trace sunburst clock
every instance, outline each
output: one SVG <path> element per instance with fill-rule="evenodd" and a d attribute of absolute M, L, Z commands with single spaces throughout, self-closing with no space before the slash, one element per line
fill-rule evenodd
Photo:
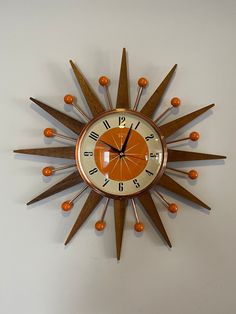
<path fill-rule="evenodd" d="M 43 131 L 46 137 L 59 137 L 74 142 L 72 146 L 14 150 L 18 153 L 60 158 L 65 158 L 74 162 L 56 168 L 50 165 L 42 170 L 43 176 L 50 176 L 59 170 L 69 169 L 73 172 L 26 204 L 29 205 L 39 201 L 78 184 L 84 183 L 78 193 L 70 200 L 63 202 L 61 206 L 63 211 L 70 211 L 78 198 L 85 189 L 89 188 L 90 192 L 65 243 L 67 245 L 102 199 L 106 198 L 105 204 L 100 220 L 96 222 L 95 227 L 98 231 L 103 231 L 105 227 L 105 217 L 109 202 L 112 198 L 114 202 L 114 210 L 117 259 L 120 260 L 122 241 L 126 210 L 129 200 L 134 214 L 134 228 L 136 232 L 142 232 L 145 228 L 139 217 L 136 205 L 137 200 L 163 239 L 171 248 L 171 243 L 162 222 L 151 194 L 155 192 L 160 199 L 171 213 L 176 213 L 178 209 L 177 205 L 168 201 L 160 192 L 159 188 L 165 189 L 210 211 L 210 207 L 174 180 L 170 175 L 177 173 L 194 180 L 198 178 L 198 172 L 193 169 L 189 171 L 172 168 L 170 163 L 199 160 L 220 159 L 227 157 L 216 155 L 171 149 L 170 145 L 176 142 L 187 141 L 198 141 L 199 133 L 191 132 L 189 136 L 169 142 L 168 138 L 189 123 L 212 108 L 214 103 L 165 124 L 161 123 L 167 113 L 174 107 L 178 107 L 181 102 L 179 98 L 175 97 L 171 99 L 169 107 L 154 120 L 153 115 L 159 107 L 163 96 L 175 72 L 177 65 L 174 66 L 141 109 L 137 111 L 143 90 L 147 87 L 148 81 L 144 78 L 138 79 L 138 91 L 135 103 L 131 104 L 129 93 L 129 82 L 127 73 L 126 50 L 123 48 L 117 97 L 115 109 L 113 108 L 109 92 L 109 79 L 104 76 L 100 77 L 99 83 L 104 89 L 108 109 L 106 109 L 79 69 L 74 62 L 70 61 L 74 73 L 91 112 L 91 118 L 79 106 L 74 96 L 68 94 L 64 98 L 65 103 L 77 109 L 83 122 L 73 118 L 33 98 L 30 98 L 33 102 L 66 127 L 75 133 L 74 138 L 58 133 L 55 129 L 47 128 Z"/>

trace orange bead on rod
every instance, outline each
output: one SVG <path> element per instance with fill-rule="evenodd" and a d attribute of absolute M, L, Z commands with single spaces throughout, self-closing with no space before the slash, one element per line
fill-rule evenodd
<path fill-rule="evenodd" d="M 55 130 L 51 128 L 46 128 L 44 131 L 44 136 L 49 138 L 52 137 L 57 137 L 71 141 L 76 142 L 77 142 L 77 139 L 72 138 L 62 134 L 57 133 L 56 130 Z"/>
<path fill-rule="evenodd" d="M 73 165 L 66 165 L 59 167 L 55 168 L 51 166 L 50 166 L 43 168 L 42 172 L 44 176 L 50 176 L 54 174 L 56 172 L 62 170 L 71 168 L 76 166 L 76 164 L 71 164 Z"/>
<path fill-rule="evenodd" d="M 190 179 L 194 180 L 198 178 L 198 173 L 197 171 L 193 169 L 187 172 L 188 171 L 185 171 L 173 168 L 167 167 L 165 168 L 168 170 L 170 170 L 175 172 L 180 173 L 187 175 Z"/>
<path fill-rule="evenodd" d="M 144 229 L 144 225 L 141 221 L 140 223 L 139 217 L 137 211 L 137 209 L 136 204 L 134 199 L 131 199 L 132 206 L 134 214 L 136 221 L 136 223 L 134 225 L 134 230 L 137 232 L 142 232 Z"/>
<path fill-rule="evenodd" d="M 158 196 L 163 202 L 164 206 L 168 209 L 168 211 L 172 213 L 176 213 L 178 210 L 178 206 L 174 203 L 170 203 L 165 199 L 163 195 L 156 190 L 155 191 Z"/>
<path fill-rule="evenodd" d="M 107 210 L 110 199 L 108 198 L 107 198 L 104 208 L 101 219 L 96 222 L 95 225 L 95 229 L 99 231 L 101 231 L 105 229 L 106 224 L 104 220 Z"/>
<path fill-rule="evenodd" d="M 166 109 L 163 113 L 154 120 L 155 123 L 159 122 L 170 110 L 172 110 L 173 107 L 177 107 L 180 106 L 181 102 L 181 100 L 179 98 L 175 97 L 173 98 L 172 98 L 170 102 L 171 104 L 171 106 Z"/>
<path fill-rule="evenodd" d="M 136 222 L 138 223 L 135 223 L 134 228 L 136 232 L 142 232 L 144 229 L 144 224 L 140 222 Z"/>
<path fill-rule="evenodd" d="M 170 144 L 179 142 L 189 140 L 194 141 L 198 141 L 199 137 L 200 139 L 200 134 L 198 132 L 194 131 L 195 132 L 191 132 L 188 137 L 183 138 L 167 142 L 167 144 Z"/>
<path fill-rule="evenodd" d="M 110 82 L 109 78 L 108 78 L 105 76 L 101 76 L 99 79 L 99 83 L 104 89 L 106 97 L 106 100 L 110 109 L 112 110 L 113 108 L 111 99 L 108 87 Z"/>
<path fill-rule="evenodd" d="M 75 200 L 89 187 L 87 186 L 85 186 L 77 195 L 70 200 L 68 200 L 62 203 L 61 207 L 63 211 L 68 211 L 73 208 Z"/>
<path fill-rule="evenodd" d="M 138 83 L 137 81 L 139 87 L 138 90 L 137 96 L 135 102 L 133 109 L 135 111 L 137 110 L 141 96 L 144 88 L 146 88 L 148 84 L 148 80 L 145 78 L 141 77 L 140 79 L 139 77 Z"/>
<path fill-rule="evenodd" d="M 76 102 L 76 101 L 75 97 L 69 94 L 68 94 L 64 96 L 64 102 L 69 105 L 71 105 L 76 108 L 86 121 L 90 121 L 90 119 L 80 107 Z"/>

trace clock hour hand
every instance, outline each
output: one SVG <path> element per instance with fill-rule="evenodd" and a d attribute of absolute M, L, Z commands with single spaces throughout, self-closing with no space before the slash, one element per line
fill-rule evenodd
<path fill-rule="evenodd" d="M 104 141 L 100 139 L 99 140 L 99 141 L 111 148 L 114 152 L 116 152 L 120 154 L 120 150 L 112 146 Z"/>
<path fill-rule="evenodd" d="M 133 122 L 130 127 L 124 142 L 123 144 L 120 152 L 123 153 L 125 152 L 127 145 L 131 132 L 133 126 Z"/>

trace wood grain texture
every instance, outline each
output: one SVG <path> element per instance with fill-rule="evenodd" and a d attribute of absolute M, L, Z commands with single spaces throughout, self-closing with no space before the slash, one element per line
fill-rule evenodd
<path fill-rule="evenodd" d="M 78 171 L 77 170 L 71 174 L 48 189 L 33 199 L 26 204 L 29 205 L 30 205 L 41 200 L 67 189 L 83 181 Z"/>
<path fill-rule="evenodd" d="M 127 204 L 127 200 L 125 199 L 120 199 L 122 200 L 116 199 L 114 201 L 114 213 L 115 223 L 116 241 L 116 246 L 117 256 L 117 260 L 120 260 L 121 251 L 123 235 L 124 226 L 125 220 L 125 216 Z"/>
<path fill-rule="evenodd" d="M 63 147 L 52 147 L 40 148 L 26 149 L 22 149 L 14 150 L 15 153 L 25 154 L 34 155 L 51 157 L 60 158 L 71 159 L 75 159 L 75 146 L 67 146 Z"/>
<path fill-rule="evenodd" d="M 77 134 L 80 134 L 81 131 L 85 125 L 77 120 L 47 105 L 40 101 L 31 97 L 30 96 L 30 100 L 31 100 L 42 109 L 52 116 L 54 118 L 57 120 L 72 131 Z"/>
<path fill-rule="evenodd" d="M 94 117 L 101 113 L 105 111 L 104 107 L 103 106 L 96 94 L 87 81 L 81 72 L 78 68 L 73 62 L 74 61 L 70 60 L 70 63 L 72 67 L 74 73 L 82 91 L 85 98 L 87 102 L 92 114 Z"/>
<path fill-rule="evenodd" d="M 172 247 L 171 243 L 166 232 L 163 224 L 160 217 L 154 202 L 149 191 L 148 191 L 138 196 L 138 198 L 146 212 L 156 228 L 157 228 L 164 239 L 167 243 L 169 247 Z"/>
<path fill-rule="evenodd" d="M 173 134 L 178 130 L 186 125 L 210 109 L 215 105 L 213 104 L 212 104 L 186 115 L 174 120 L 159 127 L 162 133 L 166 138 Z"/>
<path fill-rule="evenodd" d="M 85 202 L 83 207 L 80 212 L 78 217 L 69 234 L 65 242 L 65 245 L 67 245 L 71 240 L 77 232 L 81 227 L 88 217 L 99 203 L 102 199 L 104 197 L 92 190 L 91 191 Z"/>
<path fill-rule="evenodd" d="M 225 156 L 209 154 L 194 152 L 187 151 L 177 150 L 168 149 L 168 157 L 167 162 L 189 161 L 200 160 L 207 160 L 220 159 L 224 159 L 227 157 Z"/>
<path fill-rule="evenodd" d="M 210 207 L 203 202 L 186 189 L 170 177 L 166 174 L 164 173 L 163 175 L 157 184 L 157 185 L 162 187 L 192 202 L 209 210 L 210 210 Z"/>
<path fill-rule="evenodd" d="M 176 63 L 173 67 L 152 95 L 144 106 L 141 110 L 140 112 L 145 115 L 151 118 L 153 115 L 155 111 L 160 105 L 161 100 L 172 78 L 177 66 L 177 64 Z"/>
<path fill-rule="evenodd" d="M 128 109 L 130 108 L 129 91 L 128 70 L 127 69 L 126 50 L 124 47 L 123 50 L 121 64 L 120 73 L 118 89 L 117 99 L 116 104 L 116 108 L 124 108 Z"/>

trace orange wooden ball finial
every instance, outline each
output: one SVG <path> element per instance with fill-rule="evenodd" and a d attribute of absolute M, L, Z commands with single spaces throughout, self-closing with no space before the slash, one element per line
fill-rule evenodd
<path fill-rule="evenodd" d="M 45 129 L 44 130 L 44 136 L 47 137 L 54 137 L 55 133 L 55 132 L 56 131 L 51 128 L 47 128 Z"/>
<path fill-rule="evenodd" d="M 101 76 L 99 79 L 99 84 L 104 87 L 109 85 L 109 79 L 105 76 Z"/>
<path fill-rule="evenodd" d="M 198 177 L 198 172 L 195 170 L 190 170 L 188 173 L 189 178 L 193 180 L 197 179 Z"/>
<path fill-rule="evenodd" d="M 96 222 L 95 225 L 95 229 L 98 231 L 103 231 L 105 229 L 105 225 L 106 225 L 104 221 L 100 220 Z"/>
<path fill-rule="evenodd" d="M 200 137 L 200 134 L 198 132 L 194 131 L 195 132 L 191 132 L 189 136 L 190 140 L 193 141 L 198 141 Z"/>
<path fill-rule="evenodd" d="M 54 171 L 55 168 L 51 166 L 49 166 L 42 169 L 42 174 L 47 177 L 52 175 Z"/>
<path fill-rule="evenodd" d="M 179 107 L 181 104 L 181 100 L 177 97 L 175 97 L 171 99 L 171 105 L 174 107 Z"/>
<path fill-rule="evenodd" d="M 64 202 L 61 204 L 61 206 L 62 210 L 66 212 L 70 211 L 73 207 L 73 202 L 70 202 L 69 200 Z"/>
<path fill-rule="evenodd" d="M 68 104 L 72 105 L 74 101 L 74 96 L 69 94 L 68 94 L 64 96 L 64 101 L 67 105 Z"/>
<path fill-rule="evenodd" d="M 135 222 L 134 229 L 136 232 L 142 232 L 144 229 L 144 224 L 140 222 L 137 222 L 136 224 Z"/>
<path fill-rule="evenodd" d="M 142 77 L 140 79 L 139 77 L 138 83 L 139 87 L 144 88 L 148 85 L 148 80 L 146 78 Z"/>
<path fill-rule="evenodd" d="M 173 203 L 170 203 L 168 206 L 168 210 L 172 213 L 176 213 L 178 211 L 178 207 L 177 204 Z"/>

